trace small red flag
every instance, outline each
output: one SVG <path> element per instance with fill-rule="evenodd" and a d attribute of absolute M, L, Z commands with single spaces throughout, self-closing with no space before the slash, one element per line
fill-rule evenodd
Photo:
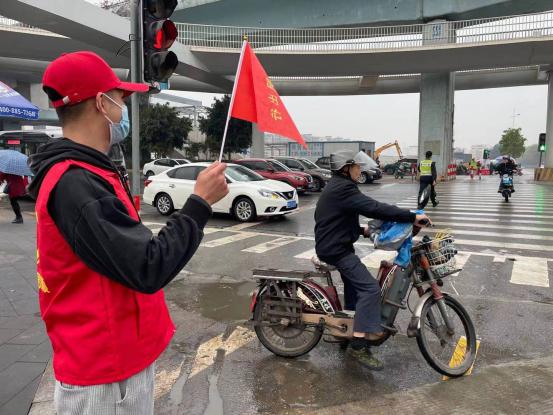
<path fill-rule="evenodd" d="M 231 101 L 230 116 L 255 123 L 260 131 L 274 133 L 292 139 L 307 148 L 304 140 L 290 116 L 267 74 L 246 40 L 241 57 L 241 62 L 237 72 L 237 78 L 235 82 L 235 91 Z"/>

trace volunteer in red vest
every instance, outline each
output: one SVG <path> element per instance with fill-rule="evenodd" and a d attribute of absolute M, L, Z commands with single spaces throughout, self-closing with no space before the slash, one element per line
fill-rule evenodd
<path fill-rule="evenodd" d="M 128 113 L 124 98 L 135 92 L 147 92 L 147 85 L 122 82 L 104 60 L 92 52 L 78 52 L 63 55 L 48 65 L 43 78 L 43 88 L 55 107 L 62 126 L 64 138 L 46 143 L 31 160 L 31 168 L 36 175 L 28 191 L 36 198 L 37 228 L 37 273 L 41 313 L 53 348 L 53 364 L 56 381 L 54 401 L 58 414 L 153 414 L 154 363 L 170 342 L 175 330 L 166 305 L 162 289 L 176 276 L 195 253 L 203 236 L 203 229 L 211 215 L 211 206 L 228 193 L 223 164 L 215 163 L 199 175 L 193 194 L 181 210 L 172 215 L 164 228 L 156 236 L 141 223 L 125 181 L 107 155 L 111 146 L 124 140 L 129 132 Z"/>

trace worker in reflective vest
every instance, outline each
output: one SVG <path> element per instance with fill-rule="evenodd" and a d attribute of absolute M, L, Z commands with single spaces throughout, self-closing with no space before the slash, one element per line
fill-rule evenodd
<path fill-rule="evenodd" d="M 436 197 L 436 193 L 435 189 L 437 177 L 435 162 L 432 161 L 432 151 L 426 151 L 426 159 L 421 161 L 419 164 L 420 180 L 420 186 L 418 198 L 418 208 L 423 210 L 427 203 L 429 198 L 431 199 L 433 207 L 436 207 L 439 203 Z M 430 187 L 430 193 L 429 197 L 425 191 L 429 185 Z"/>

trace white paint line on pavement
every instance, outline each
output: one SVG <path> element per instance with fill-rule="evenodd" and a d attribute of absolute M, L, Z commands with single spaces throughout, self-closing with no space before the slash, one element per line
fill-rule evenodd
<path fill-rule="evenodd" d="M 227 355 L 244 346 L 256 338 L 255 333 L 239 325 L 226 340 L 223 340 L 223 333 L 210 339 L 200 345 L 197 351 L 188 380 L 200 373 L 214 364 L 215 358 L 218 350 L 220 349 L 225 350 Z"/>
<path fill-rule="evenodd" d="M 248 232 L 244 232 L 240 233 L 237 233 L 233 235 L 228 236 L 212 240 L 201 244 L 201 247 L 209 248 L 218 247 L 224 245 L 254 237 L 259 235 L 259 234 Z"/>
<path fill-rule="evenodd" d="M 542 287 L 549 287 L 548 267 L 547 260 L 540 258 L 530 258 L 532 259 L 520 260 L 516 260 L 513 264 L 513 268 L 510 282 L 514 284 L 523 285 L 528 285 Z"/>
<path fill-rule="evenodd" d="M 452 235 L 463 235 L 486 236 L 502 238 L 515 238 L 528 240 L 547 241 L 553 241 L 553 236 L 545 235 L 535 235 L 530 232 L 522 233 L 491 232 L 483 231 L 468 230 L 464 230 L 456 229 L 454 226 L 451 230 Z M 425 229 L 425 232 L 439 232 L 439 229 Z"/>
<path fill-rule="evenodd" d="M 385 184 L 380 186 L 377 190 L 391 187 L 396 185 L 399 183 L 391 183 L 389 184 Z"/>
<path fill-rule="evenodd" d="M 503 199 L 488 201 L 480 199 L 470 200 L 457 200 L 453 201 L 437 197 L 440 202 L 440 207 L 445 206 L 469 206 L 474 205 L 479 206 L 503 208 L 510 208 L 515 205 L 517 208 L 532 209 L 549 210 L 553 209 L 553 204 L 539 204 L 532 202 L 521 202 L 518 200 L 513 200 L 513 205 L 505 203 Z M 402 203 L 412 205 L 418 202 L 415 200 L 404 200 L 398 203 Z"/>
<path fill-rule="evenodd" d="M 464 240 L 455 238 L 455 243 L 459 245 L 481 246 L 484 247 L 493 247 L 506 249 L 510 249 L 529 250 L 551 252 L 551 246 L 538 245 L 528 244 L 524 244 L 505 242 L 501 242 L 477 240 Z"/>
<path fill-rule="evenodd" d="M 294 257 L 294 258 L 301 259 L 306 259 L 310 260 L 312 257 L 316 255 L 315 248 L 313 248 L 299 254 L 295 256 Z"/>
<path fill-rule="evenodd" d="M 472 222 L 500 222 L 497 227 L 503 226 L 504 222 L 524 223 L 529 224 L 546 225 L 550 226 L 553 225 L 552 221 L 531 220 L 517 219 L 513 220 L 513 218 L 506 219 L 489 217 L 481 218 L 473 216 L 470 219 L 465 217 L 454 216 L 457 212 L 453 213 L 433 211 L 428 213 L 431 218 L 445 216 L 449 219 L 457 221 L 462 221 L 464 226 L 472 226 Z M 449 227 L 453 223 L 458 223 L 456 222 L 442 222 L 448 224 Z M 480 226 L 480 224 L 474 224 L 474 226 Z"/>
<path fill-rule="evenodd" d="M 298 241 L 298 239 L 294 237 L 282 237 L 276 239 L 253 246 L 249 248 L 243 249 L 242 252 L 257 253 L 264 253 L 273 249 L 281 247 L 294 242 Z"/>
<path fill-rule="evenodd" d="M 493 207 L 489 208 L 485 207 L 470 207 L 470 204 L 464 205 L 461 204 L 457 205 L 448 205 L 440 203 L 440 205 L 435 209 L 442 210 L 454 211 L 461 210 L 467 212 L 493 212 L 506 213 L 510 215 L 524 216 L 513 212 L 532 213 L 532 216 L 545 217 L 541 212 L 549 213 L 553 213 L 553 209 L 521 208 L 516 206 L 515 204 L 511 205 L 504 205 L 509 207 L 509 208 Z M 405 208 L 410 208 L 414 206 L 414 205 L 402 202 L 397 204 L 397 206 Z M 428 213 L 433 212 L 435 208 L 428 207 Z M 513 213 L 510 213 L 511 212 L 507 209 L 511 208 Z"/>
<path fill-rule="evenodd" d="M 494 256 L 493 258 L 493 262 L 496 263 L 505 263 L 506 257 L 500 256 Z"/>
<path fill-rule="evenodd" d="M 504 223 L 500 224 L 481 224 L 463 223 L 444 221 L 445 222 L 432 220 L 433 226 L 441 226 L 450 228 L 454 227 L 456 228 L 458 227 L 483 228 L 499 230 L 521 230 L 526 232 L 527 235 L 530 232 L 553 232 L 553 226 L 543 227 L 516 226 L 509 225 Z"/>
<path fill-rule="evenodd" d="M 258 222 L 245 222 L 243 223 L 239 223 L 239 224 L 224 228 L 220 229 L 222 230 L 229 231 L 238 231 L 252 227 L 261 224 Z"/>
<path fill-rule="evenodd" d="M 152 226 L 153 227 L 163 227 L 167 224 L 163 223 L 155 222 L 151 222 L 143 221 L 142 224 L 148 227 Z"/>
<path fill-rule="evenodd" d="M 224 228 L 220 228 L 208 227 L 209 228 L 204 228 L 203 233 L 204 231 L 204 235 L 208 235 L 213 233 L 220 232 L 225 230 Z"/>
<path fill-rule="evenodd" d="M 463 268 L 469 259 L 472 254 L 473 253 L 463 252 L 458 252 L 456 256 L 455 255 L 456 264 L 457 268 Z"/>
<path fill-rule="evenodd" d="M 512 221 L 518 221 L 518 218 L 550 219 L 553 219 L 553 216 L 547 215 L 526 214 L 506 213 L 499 213 L 483 212 L 474 208 L 475 212 L 464 212 L 470 209 L 463 209 L 463 211 L 455 211 L 453 212 L 441 210 L 428 210 L 426 212 L 431 218 L 435 215 L 446 215 L 449 217 L 454 215 L 471 216 L 488 216 L 495 217 L 493 216 L 511 218 Z M 470 219 L 467 219 L 467 222 L 470 222 Z M 440 209 L 440 207 L 436 208 Z"/>
<path fill-rule="evenodd" d="M 393 251 L 375 250 L 361 259 L 361 262 L 368 268 L 374 268 L 378 269 L 380 267 L 381 261 L 385 260 L 389 261 L 393 260 L 397 256 L 397 252 Z"/>
<path fill-rule="evenodd" d="M 314 209 L 316 208 L 316 204 L 312 204 L 314 205 L 303 206 L 303 207 L 301 206 L 297 209 L 285 215 L 287 216 L 291 216 L 304 212 L 308 210 Z"/>

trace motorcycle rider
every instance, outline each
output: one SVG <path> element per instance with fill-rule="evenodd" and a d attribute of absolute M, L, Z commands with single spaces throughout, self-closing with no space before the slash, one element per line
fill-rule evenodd
<path fill-rule="evenodd" d="M 503 156 L 501 163 L 496 168 L 499 174 L 500 178 L 500 185 L 497 193 L 501 193 L 503 184 L 502 178 L 504 174 L 506 174 L 512 177 L 517 168 L 516 164 L 511 157 L 506 155 L 507 156 Z M 513 183 L 512 193 L 516 192 L 515 191 Z"/>
<path fill-rule="evenodd" d="M 430 222 L 426 215 L 418 215 L 408 210 L 379 202 L 363 194 L 356 185 L 361 173 L 362 162 L 354 153 L 345 151 L 331 154 L 330 165 L 333 175 L 325 187 L 317 204 L 315 214 L 315 233 L 316 253 L 320 260 L 336 267 L 341 275 L 344 285 L 345 309 L 355 310 L 353 338 L 347 352 L 362 364 L 373 370 L 381 370 L 384 365 L 370 352 L 370 344 L 385 336 L 381 326 L 380 293 L 380 285 L 355 253 L 354 244 L 361 235 L 369 237 L 367 228 L 359 226 L 359 216 L 390 221 L 413 223 L 422 227 L 426 221 Z"/>
<path fill-rule="evenodd" d="M 420 187 L 418 196 L 419 204 L 418 209 L 424 209 L 428 200 L 428 199 L 421 203 L 421 196 L 427 187 L 431 186 L 430 198 L 432 202 L 433 207 L 438 206 L 439 202 L 436 197 L 436 193 L 435 189 L 437 177 L 437 173 L 435 164 L 432 160 L 432 151 L 427 151 L 425 155 L 426 159 L 420 162 L 418 169 L 420 173 Z"/>

